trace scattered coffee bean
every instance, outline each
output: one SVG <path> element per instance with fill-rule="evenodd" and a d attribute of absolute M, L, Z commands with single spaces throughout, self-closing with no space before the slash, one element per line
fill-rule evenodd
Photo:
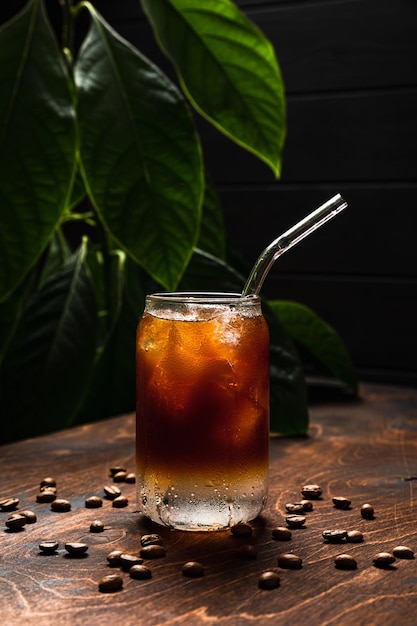
<path fill-rule="evenodd" d="M 352 556 L 348 554 L 340 554 L 335 557 L 334 561 L 336 568 L 341 569 L 348 570 L 352 570 L 357 568 L 357 563 L 356 559 Z"/>
<path fill-rule="evenodd" d="M 152 573 L 150 569 L 145 566 L 140 564 L 137 564 L 132 566 L 129 570 L 129 574 L 131 578 L 136 579 L 142 579 L 142 580 L 151 578 L 152 577 Z"/>
<path fill-rule="evenodd" d="M 55 553 L 58 548 L 59 545 L 57 541 L 49 540 L 45 541 L 44 541 L 39 544 L 39 549 L 45 554 L 51 554 Z"/>
<path fill-rule="evenodd" d="M 40 487 L 40 493 L 47 491 L 49 493 L 57 495 L 57 489 L 56 487 L 46 486 L 42 486 L 44 487 Z"/>
<path fill-rule="evenodd" d="M 1 500 L 0 501 L 0 510 L 5 511 L 11 511 L 16 510 L 19 504 L 19 499 L 17 498 L 6 498 Z"/>
<path fill-rule="evenodd" d="M 35 513 L 33 511 L 29 510 L 26 510 L 19 512 L 26 517 L 26 524 L 31 524 L 36 523 L 37 519 L 37 517 Z"/>
<path fill-rule="evenodd" d="M 374 565 L 381 568 L 387 568 L 391 566 L 394 562 L 395 558 L 391 553 L 387 552 L 381 552 L 376 555 L 375 556 L 373 560 Z"/>
<path fill-rule="evenodd" d="M 290 528 L 300 528 L 305 524 L 306 518 L 305 516 L 299 515 L 290 515 L 285 518 L 286 522 Z"/>
<path fill-rule="evenodd" d="M 300 569 L 302 566 L 302 558 L 292 553 L 285 553 L 278 556 L 278 566 L 285 569 Z"/>
<path fill-rule="evenodd" d="M 71 504 L 68 500 L 62 499 L 55 499 L 51 504 L 51 510 L 55 512 L 67 512 L 71 510 Z"/>
<path fill-rule="evenodd" d="M 401 545 L 400 546 L 396 546 L 393 550 L 393 555 L 396 557 L 404 559 L 414 559 L 414 552 L 410 547 Z"/>
<path fill-rule="evenodd" d="M 333 530 L 327 530 L 323 531 L 322 536 L 325 541 L 329 543 L 340 543 L 345 540 L 346 540 L 347 536 L 347 531 L 342 529 L 337 529 Z"/>
<path fill-rule="evenodd" d="M 264 571 L 259 577 L 258 582 L 259 588 L 267 590 L 278 588 L 280 585 L 280 578 L 277 572 L 273 570 Z"/>
<path fill-rule="evenodd" d="M 51 487 L 56 488 L 56 481 L 54 478 L 50 477 L 47 477 L 43 479 L 40 484 L 40 488 L 42 491 L 42 488 L 47 487 Z"/>
<path fill-rule="evenodd" d="M 126 474 L 125 482 L 128 483 L 135 483 L 136 481 L 136 477 L 134 473 L 131 472 Z"/>
<path fill-rule="evenodd" d="M 98 508 L 102 507 L 103 502 L 101 498 L 97 496 L 90 496 L 85 500 L 85 504 L 86 508 Z"/>
<path fill-rule="evenodd" d="M 318 499 L 322 494 L 322 490 L 320 486 L 316 484 L 309 484 L 303 486 L 301 491 L 303 496 L 308 499 Z"/>
<path fill-rule="evenodd" d="M 65 544 L 65 550 L 71 555 L 75 556 L 79 556 L 83 555 L 87 552 L 88 548 L 88 545 L 84 543 L 76 542 L 70 542 Z"/>
<path fill-rule="evenodd" d="M 105 527 L 103 522 L 99 520 L 94 520 L 90 525 L 90 532 L 95 533 L 100 533 L 104 531 Z"/>
<path fill-rule="evenodd" d="M 311 512 L 313 509 L 313 503 L 309 500 L 301 500 L 301 505 L 302 503 L 304 512 Z"/>
<path fill-rule="evenodd" d="M 120 558 L 123 553 L 121 550 L 112 550 L 107 556 L 107 560 L 111 568 L 112 567 L 120 567 L 121 565 L 121 558 Z"/>
<path fill-rule="evenodd" d="M 361 506 L 361 516 L 365 519 L 369 520 L 374 518 L 374 507 L 370 504 L 367 503 Z"/>
<path fill-rule="evenodd" d="M 204 569 L 202 564 L 198 562 L 193 561 L 189 561 L 183 565 L 182 570 L 183 575 L 187 577 L 195 578 L 200 577 L 204 575 Z"/>
<path fill-rule="evenodd" d="M 21 530 L 26 523 L 26 519 L 25 516 L 19 513 L 12 513 L 8 518 L 5 523 L 5 524 L 9 530 L 13 531 L 17 531 Z"/>
<path fill-rule="evenodd" d="M 121 472 L 126 472 L 127 470 L 123 467 L 119 466 L 115 466 L 110 468 L 110 476 L 113 477 L 118 473 Z"/>
<path fill-rule="evenodd" d="M 143 535 L 140 540 L 140 542 L 143 547 L 149 545 L 162 545 L 163 541 L 162 537 L 158 534 L 146 534 L 148 535 Z"/>
<path fill-rule="evenodd" d="M 121 576 L 116 574 L 110 574 L 105 576 L 100 580 L 98 585 L 99 591 L 104 592 L 113 592 L 119 590 L 123 587 L 123 580 Z"/>
<path fill-rule="evenodd" d="M 143 559 L 138 556 L 125 553 L 120 554 L 120 564 L 124 571 L 129 571 L 132 566 L 136 565 L 140 565 L 143 563 Z"/>
<path fill-rule="evenodd" d="M 155 559 L 163 557 L 166 555 L 166 551 L 164 547 L 156 544 L 151 544 L 153 545 L 148 545 L 141 548 L 140 552 L 140 556 L 147 559 Z"/>
<path fill-rule="evenodd" d="M 125 482 L 127 474 L 127 472 L 125 471 L 119 471 L 114 474 L 113 477 L 114 482 Z"/>
<path fill-rule="evenodd" d="M 120 495 L 113 499 L 112 504 L 113 507 L 116 508 L 123 508 L 127 506 L 129 502 L 127 497 Z"/>
<path fill-rule="evenodd" d="M 257 558 L 257 550 L 255 546 L 249 544 L 245 544 L 241 546 L 240 546 L 237 553 L 240 558 L 247 560 L 252 560 Z"/>
<path fill-rule="evenodd" d="M 109 499 L 113 500 L 121 495 L 121 491 L 117 486 L 113 485 L 107 485 L 103 488 L 105 496 Z"/>
<path fill-rule="evenodd" d="M 332 499 L 333 503 L 336 508 L 345 510 L 349 509 L 351 502 L 352 501 L 344 497 L 335 497 L 333 498 Z"/>
<path fill-rule="evenodd" d="M 56 496 L 56 491 L 48 488 L 45 488 L 44 490 L 37 494 L 36 499 L 37 503 L 48 503 L 52 502 L 56 499 L 57 495 Z"/>
<path fill-rule="evenodd" d="M 285 504 L 285 508 L 287 512 L 294 513 L 299 513 L 304 511 L 303 505 L 300 500 L 296 502 L 288 502 Z"/>
<path fill-rule="evenodd" d="M 287 528 L 283 527 L 277 527 L 272 530 L 272 537 L 277 540 L 283 541 L 287 541 L 291 540 L 292 536 L 292 535 L 291 531 Z"/>
<path fill-rule="evenodd" d="M 346 541 L 349 543 L 360 543 L 362 542 L 364 537 L 362 532 L 358 530 L 352 530 L 347 532 Z"/>
<path fill-rule="evenodd" d="M 245 523 L 240 523 L 231 527 L 231 532 L 234 536 L 241 537 L 248 537 L 252 535 L 252 528 L 249 524 Z"/>

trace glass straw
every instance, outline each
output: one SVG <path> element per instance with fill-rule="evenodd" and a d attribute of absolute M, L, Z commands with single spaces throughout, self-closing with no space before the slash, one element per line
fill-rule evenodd
<path fill-rule="evenodd" d="M 278 257 L 316 230 L 343 210 L 348 206 L 340 194 L 337 194 L 277 238 L 266 247 L 257 260 L 250 274 L 242 292 L 242 297 L 253 295 L 258 295 L 265 279 L 271 267 Z"/>

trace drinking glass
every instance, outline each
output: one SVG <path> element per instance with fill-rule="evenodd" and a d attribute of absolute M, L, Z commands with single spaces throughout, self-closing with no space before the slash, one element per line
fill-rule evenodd
<path fill-rule="evenodd" d="M 185 530 L 217 530 L 254 519 L 264 507 L 267 495 L 269 427 L 269 331 L 263 315 L 259 296 L 228 293 L 173 292 L 147 295 L 144 313 L 138 325 L 136 347 L 137 387 L 137 433 L 136 442 L 138 498 L 140 511 L 150 519 L 162 525 Z"/>

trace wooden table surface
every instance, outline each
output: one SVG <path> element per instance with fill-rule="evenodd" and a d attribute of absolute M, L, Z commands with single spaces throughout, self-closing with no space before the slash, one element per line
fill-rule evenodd
<path fill-rule="evenodd" d="M 373 563 L 374 556 L 381 551 L 392 551 L 397 545 L 407 545 L 417 552 L 417 505 L 415 499 L 417 480 L 417 390 L 362 384 L 359 401 L 315 404 L 311 409 L 311 426 L 308 438 L 271 438 L 270 495 L 264 515 L 252 523 L 253 533 L 250 539 L 235 538 L 229 531 L 210 533 L 191 533 L 151 527 L 136 511 L 135 484 L 121 484 L 122 493 L 130 499 L 127 508 L 116 509 L 104 498 L 102 509 L 86 509 L 85 498 L 91 495 L 103 496 L 103 486 L 112 483 L 108 468 L 118 464 L 134 471 L 134 417 L 130 415 L 0 447 L 0 498 L 19 497 L 18 510 L 31 509 L 37 514 L 37 522 L 12 533 L 3 525 L 10 513 L 0 511 L 0 614 L 4 624 L 75 625 L 87 623 L 111 626 L 141 624 L 241 626 L 296 625 L 415 625 L 417 621 L 417 559 L 397 559 L 390 569 L 378 569 Z M 120 571 L 107 566 L 107 554 L 115 548 L 138 555 L 141 535 L 155 529 L 163 536 L 167 556 L 147 563 L 152 571 L 151 580 L 135 580 L 123 571 L 124 588 L 112 594 L 98 591 L 98 581 L 106 574 Z M 305 528 L 292 530 L 292 541 L 282 542 L 272 539 L 272 528 L 285 524 L 285 503 L 301 500 L 300 487 L 311 482 L 320 484 L 323 494 L 307 517 Z M 280 569 L 281 587 L 264 591 L 257 586 L 261 571 L 277 567 L 277 556 L 289 551 L 303 558 L 301 570 Z M 71 512 L 51 512 L 51 505 L 36 503 L 40 481 L 48 475 L 57 479 L 58 497 L 71 501 Z M 364 543 L 340 545 L 324 543 L 321 531 L 338 528 L 363 531 Z M 182 564 L 190 560 L 200 561 L 205 567 L 205 576 L 193 580 L 182 575 Z M 344 551 L 354 556 L 359 566 L 353 571 L 338 570 L 333 558 Z M 85 542 L 89 546 L 86 558 L 69 558 L 64 548 L 65 542 Z M 236 551 L 243 542 L 257 546 L 257 559 L 240 559 Z M 56 555 L 41 555 L 38 543 L 49 538 L 60 542 Z M 344 496 L 353 501 L 349 510 L 337 510 L 331 501 L 333 496 Z M 366 501 L 374 506 L 376 516 L 371 520 L 362 519 L 360 508 Z M 106 525 L 103 533 L 90 533 L 90 523 L 99 518 Z"/>

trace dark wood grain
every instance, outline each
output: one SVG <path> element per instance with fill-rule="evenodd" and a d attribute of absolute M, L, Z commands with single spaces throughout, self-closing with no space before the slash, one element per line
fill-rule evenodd
<path fill-rule="evenodd" d="M 417 560 L 398 560 L 390 570 L 376 569 L 371 562 L 376 553 L 404 543 L 417 551 L 416 503 L 417 465 L 417 391 L 399 388 L 365 385 L 357 402 L 313 405 L 309 437 L 297 439 L 271 438 L 270 496 L 264 515 L 253 523 L 253 536 L 249 541 L 259 549 L 256 561 L 239 560 L 236 550 L 246 540 L 233 537 L 229 531 L 213 533 L 187 533 L 158 528 L 166 543 L 167 557 L 149 563 L 153 576 L 149 581 L 134 580 L 123 572 L 124 588 L 115 594 L 99 593 L 98 582 L 103 575 L 117 571 L 108 567 L 105 556 L 116 547 L 137 554 L 140 535 L 154 529 L 136 511 L 134 485 L 122 485 L 130 503 L 126 509 L 114 509 L 106 499 L 101 510 L 85 509 L 85 497 L 103 494 L 110 466 L 118 464 L 134 469 L 134 419 L 131 415 L 1 447 L 0 472 L 1 477 L 0 497 L 13 496 L 20 498 L 19 509 L 30 508 L 38 514 L 38 521 L 17 533 L 8 532 L 3 525 L 8 513 L 0 512 L 0 601 L 3 622 L 10 626 L 24 622 L 45 625 L 111 624 L 186 625 L 219 624 L 231 626 L 308 624 L 314 626 L 373 624 L 414 626 L 417 591 Z M 324 494 L 315 504 L 304 529 L 294 530 L 292 541 L 284 543 L 272 540 L 271 528 L 284 523 L 285 503 L 300 499 L 300 487 L 307 482 L 319 482 Z M 303 558 L 303 569 L 296 571 L 280 570 L 281 587 L 267 592 L 258 588 L 258 576 L 264 569 L 275 567 L 280 552 L 292 552 Z M 72 510 L 68 513 L 51 513 L 50 505 L 35 503 L 40 480 L 51 474 L 57 479 L 59 496 L 71 500 Z M 322 530 L 341 528 L 362 530 L 365 539 L 362 544 L 341 546 L 323 543 Z M 89 544 L 88 556 L 82 559 L 65 558 L 64 542 L 81 540 Z M 200 560 L 205 568 L 205 576 L 195 580 L 182 577 L 181 565 L 188 560 Z M 354 555 L 359 565 L 356 571 L 335 570 L 333 558 L 342 551 Z M 56 539 L 61 544 L 55 556 L 40 556 L 38 546 L 43 539 Z M 348 511 L 335 510 L 331 498 L 338 495 L 353 500 Z M 375 506 L 375 520 L 363 520 L 359 508 L 366 501 Z M 93 519 L 101 519 L 107 526 L 103 534 L 91 534 L 88 527 Z"/>

